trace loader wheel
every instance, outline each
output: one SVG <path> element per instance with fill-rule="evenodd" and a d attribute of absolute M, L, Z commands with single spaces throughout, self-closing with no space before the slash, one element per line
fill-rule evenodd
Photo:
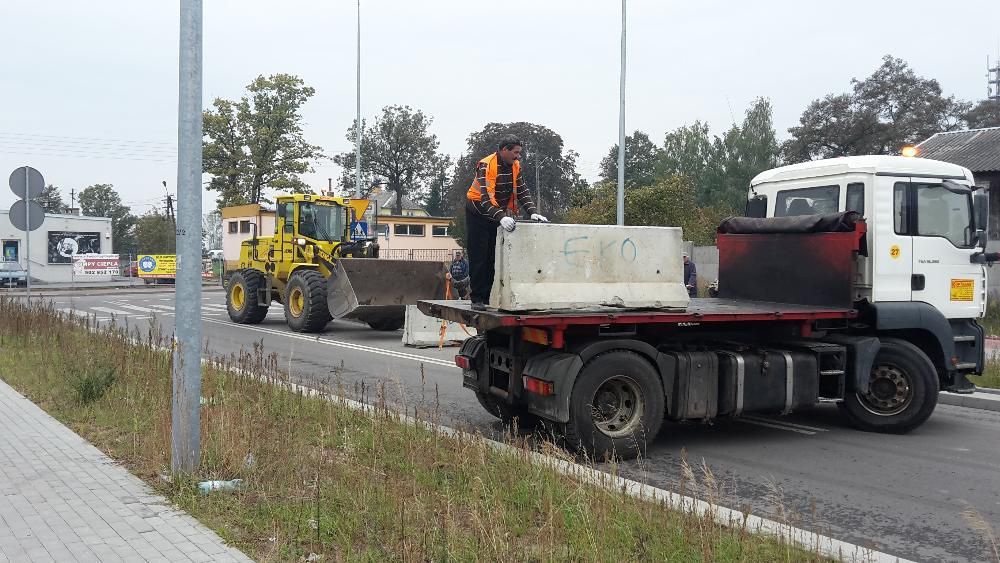
<path fill-rule="evenodd" d="M 936 369 L 924 352 L 912 344 L 903 340 L 884 338 L 873 363 L 868 388 L 847 394 L 839 406 L 851 424 L 862 430 L 877 432 L 901 434 L 916 428 L 929 418 L 937 405 L 939 385 Z"/>
<path fill-rule="evenodd" d="M 319 332 L 327 325 L 332 318 L 329 312 L 327 302 L 327 282 L 325 276 L 314 270 L 305 270 L 293 274 L 287 285 L 284 301 L 284 311 L 287 324 L 294 332 Z"/>
<path fill-rule="evenodd" d="M 568 446 L 591 455 L 598 461 L 614 457 L 625 459 L 633 458 L 645 452 L 647 444 L 655 438 L 664 418 L 665 397 L 658 373 L 649 362 L 634 352 L 620 350 L 601 354 L 587 362 L 577 378 L 570 399 L 570 418 L 564 428 L 564 436 Z"/>
<path fill-rule="evenodd" d="M 234 322 L 242 324 L 259 324 L 266 316 L 269 307 L 258 305 L 258 290 L 265 285 L 264 276 L 260 271 L 249 269 L 244 269 L 231 274 L 227 292 L 227 309 L 230 319 Z"/>

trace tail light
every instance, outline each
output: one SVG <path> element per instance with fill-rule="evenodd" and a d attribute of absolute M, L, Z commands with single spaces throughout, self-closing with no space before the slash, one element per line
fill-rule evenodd
<path fill-rule="evenodd" d="M 546 396 L 554 394 L 554 387 L 553 383 L 529 376 L 523 376 L 524 388 L 528 391 L 540 395 Z"/>
<path fill-rule="evenodd" d="M 454 359 L 456 366 L 464 370 L 471 370 L 471 362 L 469 357 L 462 355 L 456 355 Z"/>

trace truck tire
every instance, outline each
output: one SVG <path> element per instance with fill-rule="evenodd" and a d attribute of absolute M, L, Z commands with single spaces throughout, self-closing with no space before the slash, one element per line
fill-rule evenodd
<path fill-rule="evenodd" d="M 923 351 L 907 341 L 896 339 L 886 338 L 881 340 L 881 347 L 874 360 L 868 390 L 846 394 L 844 401 L 838 404 L 850 423 L 861 430 L 877 432 L 902 434 L 911 431 L 926 421 L 935 409 L 938 398 L 939 383 L 935 367 Z"/>
<path fill-rule="evenodd" d="M 658 373 L 650 363 L 634 352 L 619 350 L 600 354 L 586 363 L 577 378 L 570 399 L 570 419 L 563 429 L 567 445 L 590 455 L 596 460 L 618 457 L 624 459 L 633 458 L 645 452 L 647 443 L 655 437 L 663 421 L 665 405 L 664 393 Z"/>
<path fill-rule="evenodd" d="M 476 392 L 476 397 L 483 408 L 506 425 L 516 421 L 520 427 L 531 429 L 537 426 L 539 419 L 536 415 L 529 413 L 526 407 L 517 407 L 507 404 L 497 397 L 481 392 Z"/>
<path fill-rule="evenodd" d="M 287 285 L 284 300 L 284 311 L 287 324 L 293 331 L 310 333 L 322 331 L 332 318 L 329 312 L 327 302 L 327 282 L 325 277 L 316 270 L 301 270 L 292 275 Z"/>
<path fill-rule="evenodd" d="M 269 307 L 259 305 L 257 299 L 259 289 L 265 286 L 264 274 L 259 271 L 251 269 L 243 269 L 232 274 L 226 294 L 227 309 L 230 319 L 234 322 L 241 324 L 259 324 L 266 316 Z"/>

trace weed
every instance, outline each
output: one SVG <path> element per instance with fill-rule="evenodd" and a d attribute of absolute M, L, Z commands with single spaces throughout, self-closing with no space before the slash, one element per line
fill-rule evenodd
<path fill-rule="evenodd" d="M 114 370 L 110 368 L 102 367 L 73 376 L 71 380 L 72 389 L 75 393 L 76 401 L 82 405 L 88 405 L 97 401 L 104 397 L 107 391 L 114 383 L 116 379 Z"/>

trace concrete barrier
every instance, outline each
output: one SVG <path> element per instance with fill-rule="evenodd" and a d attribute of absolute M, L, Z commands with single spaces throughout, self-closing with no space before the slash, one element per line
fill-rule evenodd
<path fill-rule="evenodd" d="M 631 227 L 627 226 L 520 223 L 511 234 L 499 229 L 496 259 L 496 275 L 491 295 L 491 307 L 506 311 L 519 311 L 553 309 L 577 309 L 598 306 L 637 308 L 685 308 L 690 301 L 683 280 L 683 244 L 681 228 L 672 227 Z"/>
<path fill-rule="evenodd" d="M 416 305 L 406 305 L 402 342 L 405 346 L 425 348 L 438 346 L 441 338 L 440 332 L 442 320 L 424 315 L 418 310 Z M 459 346 L 463 341 L 476 333 L 475 329 L 463 330 L 462 326 L 453 322 L 447 322 L 443 346 Z"/>

